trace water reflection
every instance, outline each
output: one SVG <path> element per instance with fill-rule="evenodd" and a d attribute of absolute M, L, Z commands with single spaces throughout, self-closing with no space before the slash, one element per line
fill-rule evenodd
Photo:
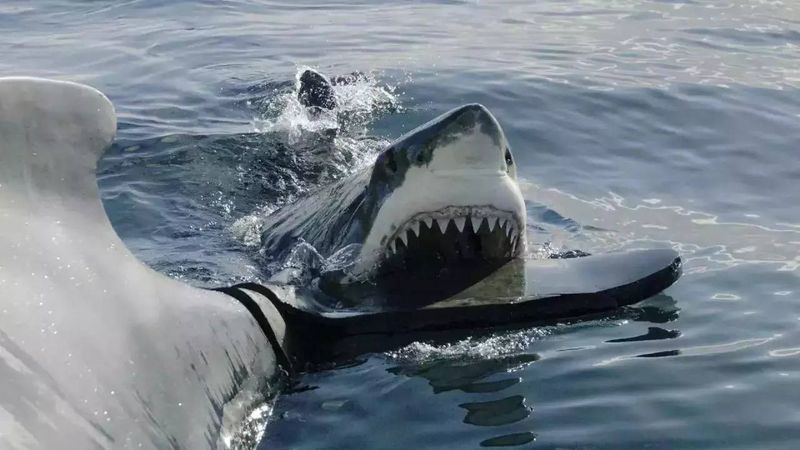
<path fill-rule="evenodd" d="M 662 293 L 636 305 L 622 308 L 619 313 L 622 316 L 634 321 L 641 322 L 647 322 L 657 324 L 662 324 L 672 322 L 678 319 L 680 310 L 675 299 L 669 295 Z"/>
<path fill-rule="evenodd" d="M 512 377 L 480 383 L 478 382 L 498 373 L 506 373 L 514 369 L 520 369 L 540 359 L 538 354 L 533 353 L 480 360 L 471 359 L 465 360 L 450 360 L 446 359 L 422 363 L 418 366 L 408 365 L 398 366 L 388 369 L 389 372 L 398 375 L 421 377 L 427 380 L 436 394 L 458 389 L 464 392 L 495 392 L 507 388 L 520 381 L 519 377 Z"/>
<path fill-rule="evenodd" d="M 612 339 L 605 342 L 610 343 L 621 343 L 626 342 L 647 341 L 656 340 L 673 339 L 678 337 L 682 334 L 677 330 L 668 330 L 658 327 L 649 327 L 646 334 L 625 338 Z"/>
<path fill-rule="evenodd" d="M 469 394 L 477 394 L 500 393 L 521 382 L 521 377 L 509 375 L 539 360 L 540 356 L 533 352 L 486 359 L 443 359 L 413 364 L 409 362 L 387 369 L 391 374 L 425 378 L 433 389 L 434 395 L 457 390 Z M 523 421 L 531 415 L 533 408 L 528 406 L 524 395 L 516 394 L 489 400 L 466 402 L 457 405 L 467 411 L 463 423 L 483 427 L 501 427 Z M 531 431 L 507 434 L 483 440 L 480 445 L 485 447 L 522 445 L 531 441 L 536 437 Z"/>
<path fill-rule="evenodd" d="M 739 351 L 763 345 L 780 337 L 780 333 L 769 337 L 738 340 L 733 342 L 710 345 L 694 346 L 653 352 L 634 355 L 619 356 L 599 362 L 594 366 L 604 366 L 623 361 L 641 358 L 686 357 L 707 356 Z"/>
<path fill-rule="evenodd" d="M 533 410 L 525 405 L 525 398 L 521 395 L 515 395 L 497 400 L 481 402 L 464 403 L 458 406 L 468 410 L 463 422 L 473 425 L 494 427 L 509 424 L 525 420 Z"/>
<path fill-rule="evenodd" d="M 535 440 L 536 436 L 533 432 L 523 432 L 521 433 L 516 433 L 500 436 L 493 438 L 487 439 L 481 442 L 479 446 L 486 447 L 501 447 L 520 446 L 531 442 Z"/>

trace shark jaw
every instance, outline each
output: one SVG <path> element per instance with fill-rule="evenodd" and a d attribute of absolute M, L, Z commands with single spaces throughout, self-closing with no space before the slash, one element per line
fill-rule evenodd
<path fill-rule="evenodd" d="M 383 206 L 362 249 L 360 256 L 350 275 L 357 279 L 372 275 L 400 274 L 435 277 L 445 269 L 456 270 L 473 266 L 498 266 L 524 253 L 526 243 L 524 202 L 515 181 L 509 177 L 498 176 L 464 177 L 459 180 L 449 177 L 428 183 L 436 186 L 423 191 L 435 193 L 430 196 L 414 193 L 421 183 L 413 183 L 414 189 L 398 189 Z M 453 205 L 453 197 L 460 198 L 462 203 Z"/>
<path fill-rule="evenodd" d="M 385 259 L 390 259 L 401 253 L 406 256 L 418 247 L 422 250 L 433 247 L 444 256 L 509 258 L 518 254 L 518 245 L 522 228 L 516 215 L 509 211 L 498 210 L 491 206 L 474 206 L 472 207 L 449 207 L 436 211 L 419 213 L 398 228 L 394 234 L 387 239 Z"/>
<path fill-rule="evenodd" d="M 379 262 L 379 272 L 383 275 L 398 273 L 432 277 L 440 276 L 446 271 L 460 271 L 477 266 L 490 267 L 503 263 L 519 255 L 524 244 L 521 237 L 521 226 L 513 213 L 485 206 L 481 207 L 450 207 L 430 213 L 420 213 L 399 228 L 397 233 L 388 239 L 383 257 Z"/>

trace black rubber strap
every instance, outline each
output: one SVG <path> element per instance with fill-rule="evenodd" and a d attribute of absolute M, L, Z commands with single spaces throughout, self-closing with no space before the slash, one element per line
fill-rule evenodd
<path fill-rule="evenodd" d="M 284 303 L 280 300 L 274 292 L 268 288 L 262 285 L 256 283 L 250 282 L 246 282 L 244 283 L 237 284 L 231 287 L 233 288 L 250 290 L 258 293 L 270 300 L 273 305 L 281 314 L 285 314 L 285 307 Z"/>
<path fill-rule="evenodd" d="M 274 350 L 278 364 L 281 365 L 290 377 L 295 375 L 293 364 L 289 356 L 280 344 L 276 335 L 266 316 L 257 303 L 257 302 L 239 289 L 248 289 L 263 295 L 275 306 L 277 297 L 265 287 L 252 283 L 244 283 L 237 286 L 218 288 L 212 290 L 224 293 L 236 299 L 249 311 L 264 333 Z M 255 285 L 260 289 L 253 289 Z"/>

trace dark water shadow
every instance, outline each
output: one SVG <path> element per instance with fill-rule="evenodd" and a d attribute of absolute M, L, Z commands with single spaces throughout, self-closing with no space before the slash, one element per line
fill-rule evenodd
<path fill-rule="evenodd" d="M 412 363 L 402 364 L 386 370 L 392 374 L 423 378 L 428 381 L 435 394 L 458 390 L 468 393 L 477 393 L 498 392 L 520 382 L 520 378 L 512 376 L 490 381 L 483 381 L 491 376 L 529 365 L 541 358 L 537 353 L 512 355 L 489 359 L 467 359 L 461 360 L 443 359 L 420 363 L 416 365 Z"/>
<path fill-rule="evenodd" d="M 604 342 L 611 343 L 635 342 L 644 341 L 648 341 L 670 339 L 674 339 L 681 336 L 680 330 L 668 330 L 658 327 L 649 327 L 647 333 L 640 335 L 627 338 L 621 338 L 608 340 Z"/>
<path fill-rule="evenodd" d="M 467 358 L 459 359 L 440 359 L 429 361 L 401 363 L 386 370 L 392 374 L 426 379 L 436 395 L 458 390 L 464 394 L 477 395 L 480 400 L 461 403 L 457 406 L 466 411 L 463 422 L 477 427 L 500 428 L 523 422 L 532 414 L 533 408 L 527 405 L 527 400 L 523 394 L 501 395 L 505 391 L 521 382 L 521 378 L 511 373 L 534 363 L 541 358 L 537 353 L 523 353 L 486 359 Z M 535 440 L 535 434 L 530 431 L 503 434 L 480 441 L 480 446 L 485 447 L 518 446 Z M 498 394 L 499 398 L 485 400 L 486 394 Z"/>
<path fill-rule="evenodd" d="M 503 399 L 479 402 L 464 403 L 458 406 L 467 410 L 467 413 L 463 423 L 465 423 L 477 426 L 494 427 L 510 424 L 524 420 L 530 416 L 532 409 L 526 406 L 525 399 L 522 395 L 514 395 Z"/>

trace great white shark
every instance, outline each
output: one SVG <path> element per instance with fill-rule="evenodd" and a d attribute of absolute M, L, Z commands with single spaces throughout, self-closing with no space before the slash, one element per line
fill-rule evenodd
<path fill-rule="evenodd" d="M 272 254 L 285 252 L 299 241 L 305 241 L 326 257 L 345 247 L 356 248 L 356 257 L 338 281 L 344 283 L 388 276 L 417 277 L 441 277 L 444 272 L 458 276 L 460 269 L 495 268 L 523 253 L 526 245 L 526 217 L 524 201 L 517 182 L 517 171 L 513 155 L 501 126 L 488 109 L 481 104 L 468 104 L 447 112 L 407 133 L 385 148 L 370 165 L 342 180 L 321 188 L 311 195 L 266 217 L 261 238 L 263 249 Z"/>

